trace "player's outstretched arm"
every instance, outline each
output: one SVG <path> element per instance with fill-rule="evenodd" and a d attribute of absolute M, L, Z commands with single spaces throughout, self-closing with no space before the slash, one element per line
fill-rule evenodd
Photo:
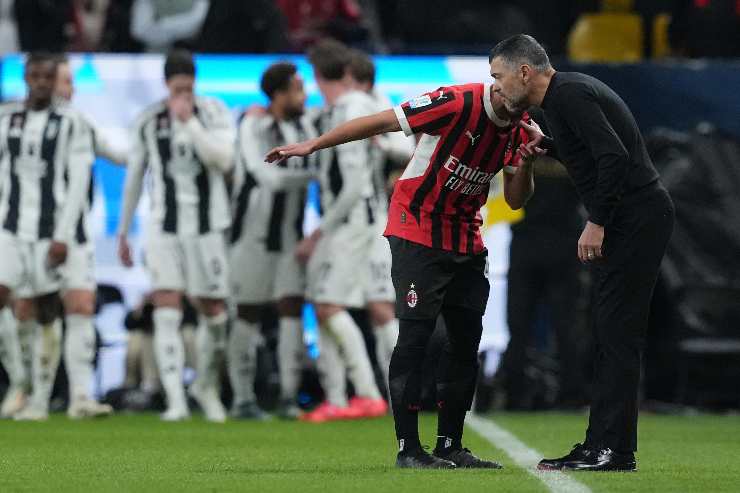
<path fill-rule="evenodd" d="M 384 133 L 400 131 L 401 127 L 393 110 L 387 110 L 375 114 L 351 120 L 340 125 L 322 135 L 317 138 L 294 144 L 278 147 L 271 150 L 265 158 L 266 162 L 270 163 L 294 156 L 306 156 L 316 151 L 354 141 L 361 140 Z"/>

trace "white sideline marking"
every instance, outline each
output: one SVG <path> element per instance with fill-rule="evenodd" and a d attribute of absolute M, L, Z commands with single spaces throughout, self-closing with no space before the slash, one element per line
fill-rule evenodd
<path fill-rule="evenodd" d="M 575 480 L 569 476 L 559 471 L 539 471 L 535 468 L 543 455 L 539 452 L 529 447 L 511 433 L 499 426 L 491 420 L 470 414 L 466 420 L 466 424 L 473 430 L 493 445 L 503 451 L 520 467 L 544 483 L 548 490 L 554 493 L 588 493 L 592 492 L 587 486 Z"/>

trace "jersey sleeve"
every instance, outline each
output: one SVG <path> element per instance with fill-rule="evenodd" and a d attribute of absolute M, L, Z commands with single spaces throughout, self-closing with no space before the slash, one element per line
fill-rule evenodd
<path fill-rule="evenodd" d="M 136 122 L 131 133 L 131 148 L 127 162 L 123 201 L 121 209 L 119 225 L 119 234 L 124 236 L 128 234 L 134 215 L 139 200 L 142 192 L 144 177 L 147 165 L 147 150 L 145 133 L 148 120 L 141 116 Z"/>
<path fill-rule="evenodd" d="M 236 138 L 236 129 L 229 111 L 221 101 L 214 99 L 207 99 L 195 107 L 198 111 L 196 117 L 190 119 L 185 127 L 189 131 L 196 152 L 205 164 L 226 173 L 230 171 L 233 164 L 234 151 Z"/>
<path fill-rule="evenodd" d="M 85 208 L 86 194 L 90 181 L 90 174 L 94 159 L 92 133 L 89 127 L 80 116 L 76 115 L 71 118 L 66 160 L 66 174 L 68 182 L 64 203 L 53 236 L 55 241 L 66 243 L 70 241 L 74 234 L 74 223 Z"/>
<path fill-rule="evenodd" d="M 401 127 L 406 135 L 423 134 L 438 135 L 451 124 L 460 107 L 461 100 L 451 88 L 441 87 L 436 91 L 424 94 L 394 107 L 394 111 Z"/>

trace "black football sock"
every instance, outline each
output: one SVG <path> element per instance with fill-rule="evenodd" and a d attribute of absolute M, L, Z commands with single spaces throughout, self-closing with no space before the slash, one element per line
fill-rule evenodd
<path fill-rule="evenodd" d="M 411 453 L 421 448 L 421 445 L 418 430 L 418 411 L 406 409 L 394 411 L 394 415 L 396 430 L 396 435 L 398 440 L 399 450 L 400 453 Z"/>
<path fill-rule="evenodd" d="M 444 307 L 443 315 L 447 329 L 447 339 L 440 357 L 438 369 L 437 396 L 438 410 L 437 451 L 461 448 L 465 417 L 472 404 L 478 372 L 478 348 L 482 331 L 482 314 L 467 309 L 456 307 Z"/>
<path fill-rule="evenodd" d="M 462 448 L 462 439 L 464 428 L 464 422 L 466 415 L 466 411 L 445 406 L 438 410 L 437 442 L 435 450 L 439 451 Z"/>
<path fill-rule="evenodd" d="M 414 451 L 421 447 L 418 430 L 418 412 L 420 408 L 421 378 L 421 370 L 427 345 L 435 326 L 435 320 L 414 320 L 400 319 L 399 324 L 399 337 L 391 358 L 389 373 L 389 388 L 396 432 L 400 453 Z"/>

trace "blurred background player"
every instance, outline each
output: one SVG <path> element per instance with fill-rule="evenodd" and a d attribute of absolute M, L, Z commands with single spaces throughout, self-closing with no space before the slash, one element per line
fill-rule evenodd
<path fill-rule="evenodd" d="M 367 307 L 375 337 L 376 359 L 382 371 L 386 388 L 388 384 L 388 374 L 391 356 L 398 337 L 398 321 L 395 315 L 395 293 L 391 278 L 391 252 L 387 241 L 382 235 L 387 219 L 388 196 L 387 192 L 389 175 L 393 169 L 402 168 L 409 162 L 414 149 L 414 140 L 400 132 L 393 132 L 373 137 L 372 142 L 381 152 L 381 158 L 374 163 L 373 176 L 373 183 L 378 215 L 376 222 L 377 232 L 374 238 L 368 264 L 366 294 Z M 375 65 L 370 56 L 359 50 L 352 50 L 349 66 L 349 72 L 356 89 L 369 95 L 376 104 L 375 113 L 392 108 L 391 100 L 375 88 Z"/>
<path fill-rule="evenodd" d="M 228 361 L 229 374 L 234 394 L 233 418 L 260 419 L 266 416 L 257 405 L 254 389 L 258 345 L 261 339 L 260 324 L 266 304 L 276 302 L 279 317 L 278 358 L 281 388 L 281 401 L 278 413 L 281 417 L 295 419 L 300 415 L 296 400 L 305 349 L 301 316 L 305 289 L 305 268 L 295 256 L 295 247 L 303 236 L 303 221 L 306 198 L 306 186 L 315 173 L 315 158 L 285 160 L 278 166 L 265 166 L 264 155 L 274 146 L 298 142 L 315 135 L 315 131 L 303 112 L 306 99 L 303 80 L 292 63 L 280 62 L 272 65 L 263 73 L 260 86 L 270 102 L 266 112 L 244 116 L 239 128 L 238 143 L 239 154 L 235 173 L 234 214 L 231 231 L 230 270 L 233 297 L 237 305 L 237 316 L 230 333 Z"/>
<path fill-rule="evenodd" d="M 178 49 L 167 56 L 163 73 L 169 93 L 168 98 L 149 107 L 138 117 L 133 134 L 133 149 L 128 164 L 123 210 L 119 233 L 119 255 L 125 266 L 132 266 L 133 261 L 127 235 L 140 196 L 145 170 L 151 170 L 153 207 L 147 233 L 146 263 L 153 285 L 155 348 L 161 379 L 169 405 L 161 419 L 172 421 L 186 419 L 189 414 L 183 387 L 184 348 L 179 331 L 182 314 L 182 295 L 193 298 L 202 317 L 197 334 L 197 379 L 189 390 L 203 409 L 208 420 L 220 422 L 225 420 L 225 410 L 219 396 L 218 354 L 225 348 L 227 317 L 225 300 L 228 295 L 228 278 L 224 232 L 230 222 L 230 218 L 224 174 L 231 171 L 235 133 L 230 113 L 219 100 L 194 96 L 196 70 L 192 54 Z"/>
<path fill-rule="evenodd" d="M 347 417 L 375 416 L 385 414 L 387 407 L 379 392 L 362 334 L 347 308 L 364 306 L 365 265 L 370 254 L 372 241 L 377 231 L 377 207 L 373 193 L 372 174 L 373 165 L 380 157 L 379 150 L 368 140 L 328 150 L 319 154 L 319 177 L 321 189 L 322 217 L 318 228 L 298 244 L 296 253 L 302 261 L 307 262 L 308 298 L 315 303 L 320 327 L 320 348 L 319 365 L 327 401 L 303 418 L 309 421 L 322 421 Z M 308 53 L 317 84 L 326 104 L 317 124 L 323 132 L 347 120 L 372 113 L 376 105 L 368 95 L 356 90 L 347 69 L 351 58 L 350 52 L 342 43 L 328 40 L 317 43 Z M 348 404 L 345 388 L 345 368 L 354 387 L 356 396 Z"/>
<path fill-rule="evenodd" d="M 87 202 L 76 228 L 74 239 L 70 246 L 64 273 L 63 294 L 62 300 L 65 314 L 64 359 L 69 385 L 69 400 L 68 415 L 73 418 L 95 417 L 109 414 L 113 411 L 109 405 L 98 403 L 91 394 L 91 383 L 93 378 L 96 335 L 93 320 L 95 305 L 95 256 L 90 219 L 93 194 L 93 182 L 91 177 Z M 24 361 L 30 361 L 31 351 L 30 336 L 34 333 L 36 324 L 33 299 L 21 299 L 14 301 L 14 311 L 18 324 L 18 329 Z M 114 164 L 123 165 L 126 159 L 124 150 L 114 146 L 96 124 L 83 115 L 83 119 L 89 127 L 93 141 L 93 150 L 96 156 L 106 159 Z M 68 58 L 61 54 L 57 59 L 57 75 L 55 87 L 55 96 L 59 105 L 67 104 L 72 100 L 74 93 L 74 79 Z"/>
<path fill-rule="evenodd" d="M 53 104 L 58 62 L 55 57 L 47 54 L 31 54 L 26 62 L 25 76 L 28 92 L 26 101 L 3 113 L 0 129 L 0 139 L 3 175 L 1 182 L 3 191 L 0 206 L 0 240 L 3 257 L 0 267 L 0 309 L 8 306 L 12 292 L 21 298 L 33 298 L 35 302 L 35 316 L 40 325 L 35 328 L 32 344 L 32 395 L 24 408 L 13 416 L 21 420 L 43 420 L 48 417 L 49 401 L 61 354 L 62 307 L 58 294 L 63 285 L 64 265 L 70 255 L 79 219 L 84 209 L 94 155 L 90 130 L 81 116 L 68 106 Z M 4 326 L 0 332 L 15 330 L 13 317 L 5 315 L 0 321 Z M 20 348 L 17 344 L 9 350 L 20 356 Z"/>

